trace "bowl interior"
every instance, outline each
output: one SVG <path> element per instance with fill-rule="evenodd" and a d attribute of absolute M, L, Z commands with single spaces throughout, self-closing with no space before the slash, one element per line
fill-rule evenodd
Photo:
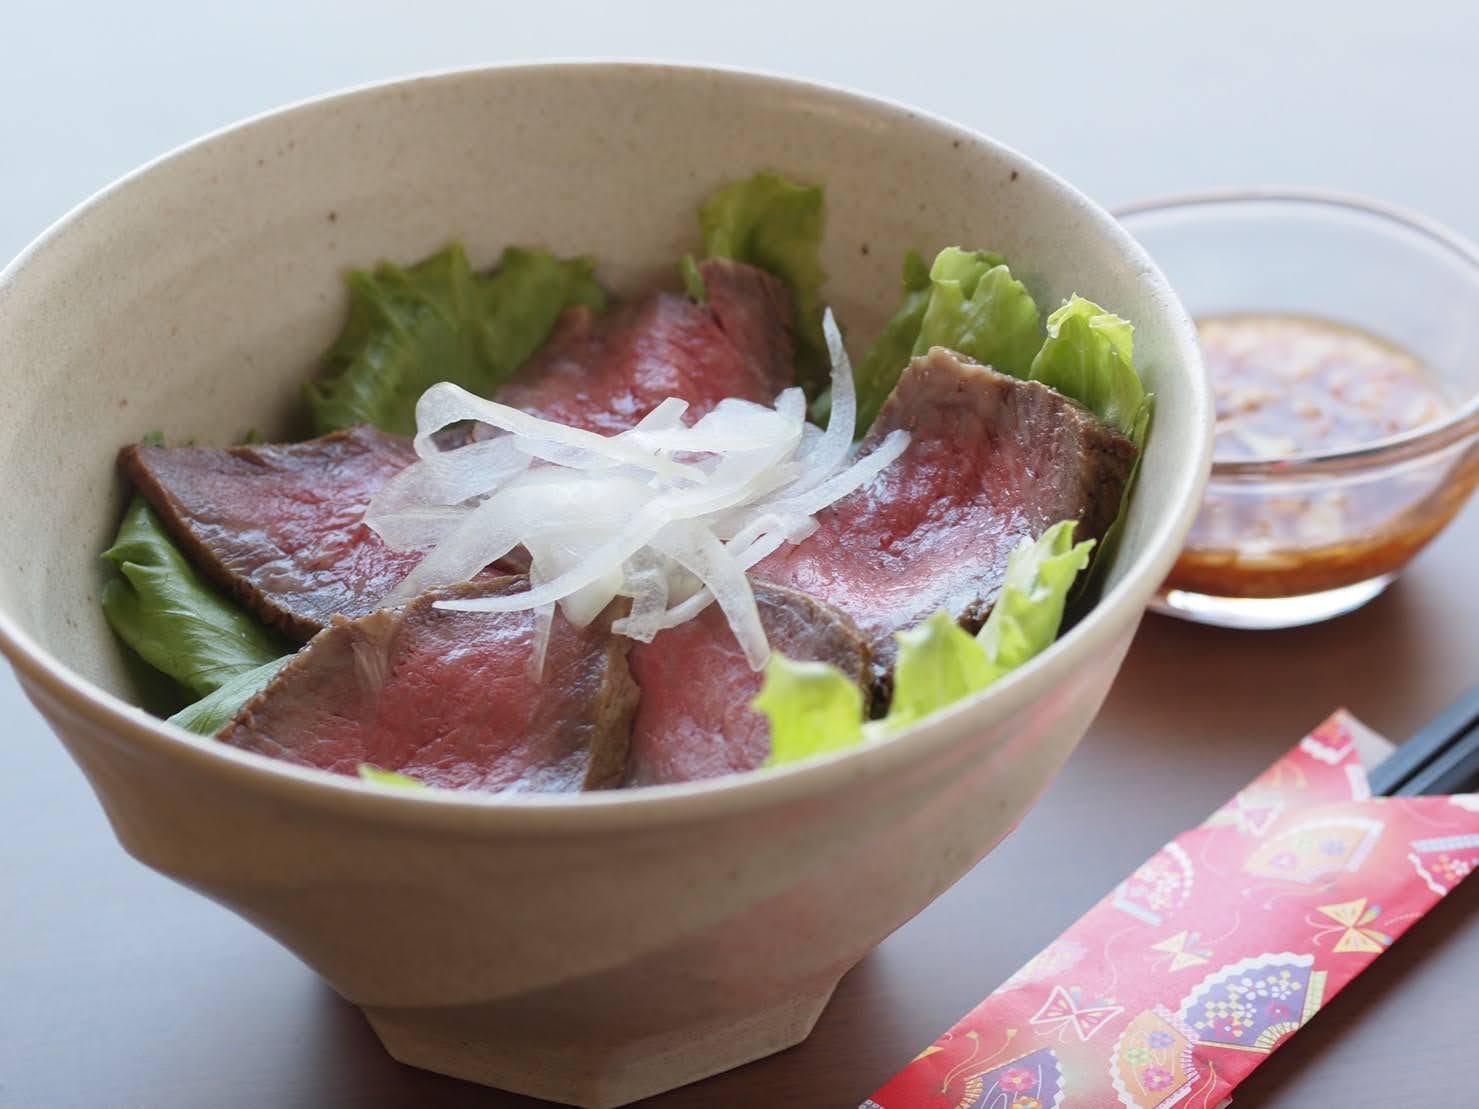
<path fill-rule="evenodd" d="M 857 353 L 895 304 L 902 253 L 958 243 L 1001 250 L 1046 309 L 1078 291 L 1135 322 L 1138 362 L 1159 399 L 1155 431 L 1111 583 L 1138 609 L 1163 573 L 1200 488 L 1207 448 L 1208 404 L 1186 318 L 1148 260 L 1107 215 L 1029 160 L 970 133 L 898 107 L 793 82 L 729 72 L 639 65 L 553 65 L 468 71 L 373 87 L 272 114 L 186 147 L 113 186 L 59 223 L 0 276 L 0 359 L 8 398 L 0 410 L 0 470 L 7 478 L 8 519 L 0 535 L 0 610 L 41 649 L 110 692 L 131 696 L 130 671 L 97 606 L 105 568 L 98 558 L 116 527 L 124 495 L 112 466 L 118 447 L 156 429 L 173 441 L 234 442 L 251 429 L 270 437 L 291 431 L 300 387 L 340 325 L 346 302 L 341 273 L 386 258 L 407 263 L 459 238 L 476 266 L 490 266 L 508 243 L 597 257 L 599 278 L 618 294 L 676 280 L 674 262 L 697 245 L 696 204 L 715 185 L 766 167 L 828 186 L 827 293 Z"/>

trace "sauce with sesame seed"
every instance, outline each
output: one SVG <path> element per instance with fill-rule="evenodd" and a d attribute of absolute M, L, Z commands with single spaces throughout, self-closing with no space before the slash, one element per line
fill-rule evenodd
<path fill-rule="evenodd" d="M 1214 456 L 1217 461 L 1265 460 L 1354 448 L 1423 426 L 1447 415 L 1451 406 L 1438 382 L 1424 364 L 1402 348 L 1352 327 L 1312 317 L 1249 314 L 1206 317 L 1198 321 L 1198 338 L 1214 389 L 1217 423 Z"/>
<path fill-rule="evenodd" d="M 1454 409 L 1435 374 L 1411 353 L 1361 330 L 1327 320 L 1293 315 L 1243 314 L 1201 318 L 1196 325 L 1216 404 L 1215 463 L 1290 460 L 1289 477 L 1239 481 L 1214 477 L 1202 509 L 1166 588 L 1222 597 L 1289 597 L 1335 589 L 1391 573 L 1413 556 L 1462 506 L 1476 479 L 1473 451 L 1458 462 L 1457 481 L 1451 481 L 1452 463 L 1427 468 L 1414 464 L 1389 472 L 1305 477 L 1296 458 L 1354 449 L 1444 420 Z"/>

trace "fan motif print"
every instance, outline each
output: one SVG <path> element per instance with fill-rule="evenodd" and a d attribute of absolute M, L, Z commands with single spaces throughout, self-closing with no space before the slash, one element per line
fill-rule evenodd
<path fill-rule="evenodd" d="M 1471 834 L 1419 839 L 1411 842 L 1408 860 L 1428 888 L 1440 897 L 1449 892 L 1479 864 L 1479 831 Z M 1448 799 L 1462 809 L 1461 798 L 1455 797 Z"/>
<path fill-rule="evenodd" d="M 1479 865 L 1479 796 L 1372 798 L 1358 755 L 1365 727 L 1343 711 L 1336 713 L 1198 827 L 1177 836 L 863 1104 L 863 1109 L 1170 1109 L 1220 1109 L 1243 1079 L 1322 1010 L 1358 974 Z"/>

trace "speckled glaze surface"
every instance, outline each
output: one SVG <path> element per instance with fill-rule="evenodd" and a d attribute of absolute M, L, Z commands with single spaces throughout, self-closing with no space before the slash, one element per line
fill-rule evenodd
<path fill-rule="evenodd" d="M 127 851 L 259 924 L 362 1007 L 392 1054 L 412 1064 L 577 1105 L 615 1106 L 778 1050 L 804 1039 L 843 972 L 962 875 L 1017 823 L 1070 753 L 1098 709 L 1144 609 L 1187 531 L 1209 464 L 1210 409 L 1189 321 L 1152 264 L 1106 213 L 1023 156 L 941 121 L 862 97 L 776 78 L 704 69 L 626 64 L 562 64 L 463 71 L 377 86 L 287 109 L 204 139 L 125 178 L 59 222 L 0 275 L 0 459 L 9 511 L 0 534 L 0 650 L 89 779 Z M 342 269 L 386 258 L 409 261 L 460 237 L 476 265 L 490 264 L 505 243 L 532 243 L 600 259 L 599 277 L 619 294 L 673 278 L 673 261 L 695 244 L 694 206 L 714 185 L 765 166 L 828 184 L 828 298 L 855 336 L 867 336 L 895 302 L 901 252 L 963 242 L 1001 250 L 1044 305 L 1078 291 L 1136 321 L 1138 359 L 1160 399 L 1154 433 L 1111 587 L 1093 614 L 1042 656 L 988 692 L 895 739 L 781 771 L 637 793 L 571 798 L 407 794 L 264 760 L 170 728 L 132 705 L 128 672 L 99 612 L 100 560 L 123 503 L 111 462 L 118 446 L 150 430 L 212 442 L 289 431 L 298 388 L 343 318 Z"/>

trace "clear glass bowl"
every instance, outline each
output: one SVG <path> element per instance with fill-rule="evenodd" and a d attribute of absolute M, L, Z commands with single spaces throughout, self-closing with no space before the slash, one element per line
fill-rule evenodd
<path fill-rule="evenodd" d="M 1443 420 L 1355 448 L 1267 460 L 1215 460 L 1205 501 L 1183 553 L 1152 607 L 1199 622 L 1246 628 L 1286 627 L 1320 621 L 1354 609 L 1380 593 L 1410 559 L 1451 521 L 1479 483 L 1479 250 L 1461 237 L 1422 218 L 1369 201 L 1310 191 L 1259 190 L 1214 192 L 1137 203 L 1117 212 L 1127 229 L 1149 250 L 1194 318 L 1258 313 L 1312 317 L 1352 326 L 1411 352 L 1438 378 L 1454 408 Z"/>

